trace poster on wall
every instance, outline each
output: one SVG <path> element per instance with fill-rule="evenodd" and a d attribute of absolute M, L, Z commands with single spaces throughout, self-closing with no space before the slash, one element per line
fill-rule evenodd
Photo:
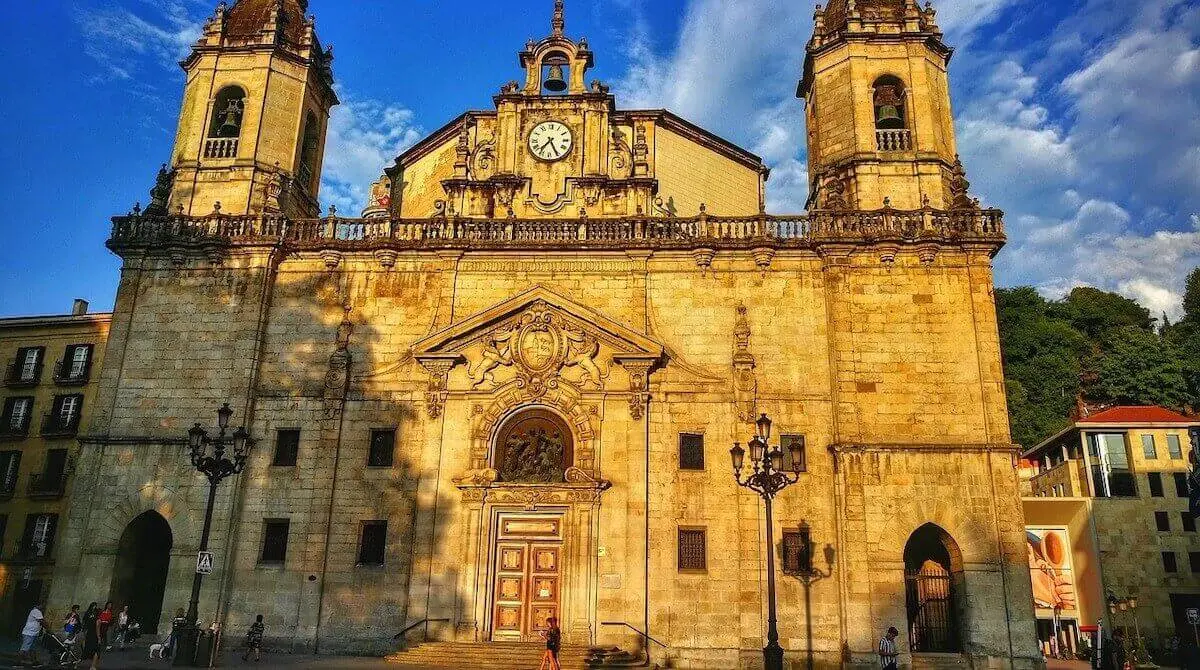
<path fill-rule="evenodd" d="M 1064 613 L 1073 612 L 1077 607 L 1077 602 L 1068 531 L 1064 528 L 1026 528 L 1028 556 L 1033 588 L 1033 596 L 1036 607 L 1047 609 L 1057 609 Z"/>

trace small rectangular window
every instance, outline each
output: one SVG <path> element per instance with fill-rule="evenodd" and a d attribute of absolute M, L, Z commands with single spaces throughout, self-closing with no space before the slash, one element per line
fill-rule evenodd
<path fill-rule="evenodd" d="M 293 466 L 297 464 L 300 435 L 300 429 L 279 429 L 276 433 L 276 439 L 275 450 L 272 462 L 272 466 Z"/>
<path fill-rule="evenodd" d="M 793 575 L 801 575 L 810 574 L 812 569 L 811 550 L 811 532 L 808 527 L 802 525 L 799 530 L 784 531 L 782 544 L 783 566 L 783 573 Z"/>
<path fill-rule="evenodd" d="M 703 571 L 707 570 L 706 555 L 706 529 L 680 528 L 678 532 L 678 571 Z"/>
<path fill-rule="evenodd" d="M 692 434 L 684 433 L 679 435 L 679 469 L 684 470 L 704 470 L 705 465 L 704 458 L 704 436 L 700 434 Z"/>
<path fill-rule="evenodd" d="M 1157 511 L 1154 513 L 1157 530 L 1161 532 L 1170 532 L 1170 527 L 1168 512 L 1162 511 Z"/>
<path fill-rule="evenodd" d="M 1151 460 L 1157 459 L 1157 452 L 1155 440 L 1153 434 L 1143 434 L 1141 437 L 1144 455 L 1144 459 Z"/>
<path fill-rule="evenodd" d="M 1181 512 L 1181 526 L 1184 531 L 1189 532 L 1196 532 L 1197 529 L 1195 516 L 1190 511 Z"/>
<path fill-rule="evenodd" d="M 260 558 L 260 563 L 284 563 L 286 559 L 289 528 L 290 523 L 288 519 L 266 519 L 264 523 L 263 543 Z"/>
<path fill-rule="evenodd" d="M 1176 493 L 1177 497 L 1185 498 L 1189 497 L 1189 490 L 1187 473 L 1181 472 L 1175 472 L 1173 475 L 1175 483 Z"/>
<path fill-rule="evenodd" d="M 1179 434 L 1168 434 L 1166 437 L 1169 455 L 1171 459 L 1182 459 L 1182 454 L 1180 438 Z"/>
<path fill-rule="evenodd" d="M 88 371 L 92 348 L 90 344 L 83 345 L 74 345 L 68 349 L 68 356 L 69 368 L 67 371 L 69 379 L 79 379 L 85 377 Z"/>
<path fill-rule="evenodd" d="M 372 467 L 392 467 L 394 460 L 394 450 L 396 433 L 395 429 L 372 429 L 370 433 L 370 442 L 367 466 Z"/>
<path fill-rule="evenodd" d="M 40 378 L 44 347 L 26 347 L 18 350 L 16 362 L 13 370 L 12 381 L 23 384 L 36 383 Z"/>
<path fill-rule="evenodd" d="M 1200 552 L 1188 552 L 1189 560 L 1189 564 L 1191 572 L 1196 574 L 1200 574 Z"/>
<path fill-rule="evenodd" d="M 1165 573 L 1177 573 L 1178 571 L 1177 558 L 1175 552 L 1162 552 L 1162 560 Z"/>
<path fill-rule="evenodd" d="M 22 435 L 27 433 L 32 413 L 33 397 L 15 397 L 6 399 L 3 412 L 2 425 L 0 425 L 0 432 L 12 435 Z"/>
<path fill-rule="evenodd" d="M 28 514 L 26 520 L 26 525 L 19 552 L 24 557 L 34 559 L 43 559 L 51 556 L 58 517 L 58 514 Z"/>
<path fill-rule="evenodd" d="M 793 472 L 793 460 L 790 447 L 794 443 L 799 445 L 799 467 L 797 472 L 807 472 L 807 461 L 806 438 L 804 435 L 788 435 L 786 434 L 781 436 L 780 448 L 782 448 L 784 457 L 784 472 Z"/>
<path fill-rule="evenodd" d="M 365 521 L 362 526 L 357 565 L 372 566 L 384 565 L 386 539 L 387 521 Z"/>
<path fill-rule="evenodd" d="M 13 450 L 0 452 L 0 497 L 7 497 L 12 496 L 16 489 L 22 452 Z"/>
<path fill-rule="evenodd" d="M 1149 485 L 1150 493 L 1152 497 L 1164 497 L 1164 489 L 1163 485 L 1162 474 L 1158 472 L 1151 472 L 1147 474 Z"/>

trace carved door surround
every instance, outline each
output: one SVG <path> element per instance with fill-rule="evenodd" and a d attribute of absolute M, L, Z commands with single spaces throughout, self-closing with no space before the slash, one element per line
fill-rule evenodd
<path fill-rule="evenodd" d="M 548 618 L 562 619 L 561 610 L 563 576 L 563 519 L 561 514 L 531 514 L 503 511 L 497 517 L 491 572 L 493 576 L 490 640 L 537 641 L 540 632 L 546 630 Z"/>

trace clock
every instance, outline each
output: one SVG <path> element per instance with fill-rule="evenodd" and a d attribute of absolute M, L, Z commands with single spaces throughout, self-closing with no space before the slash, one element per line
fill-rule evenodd
<path fill-rule="evenodd" d="M 564 123 L 557 121 L 547 121 L 539 124 L 533 128 L 529 136 L 529 148 L 534 157 L 546 161 L 556 161 L 561 159 L 569 153 L 573 145 L 573 137 L 570 128 Z"/>

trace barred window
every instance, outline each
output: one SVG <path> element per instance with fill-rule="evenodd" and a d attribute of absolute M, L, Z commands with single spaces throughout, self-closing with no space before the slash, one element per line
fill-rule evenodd
<path fill-rule="evenodd" d="M 679 438 L 679 467 L 683 470 L 704 470 L 704 436 L 700 434 L 694 434 L 682 433 Z"/>
<path fill-rule="evenodd" d="M 264 523 L 264 531 L 262 549 L 260 557 L 260 563 L 284 563 L 286 559 L 289 527 L 290 523 L 288 519 L 266 519 Z"/>
<path fill-rule="evenodd" d="M 364 521 L 362 526 L 358 560 L 358 565 L 383 565 L 385 552 L 387 521 Z"/>
<path fill-rule="evenodd" d="M 370 435 L 370 442 L 367 467 L 391 467 L 394 461 L 395 429 L 372 429 Z"/>
<path fill-rule="evenodd" d="M 274 455 L 272 463 L 273 466 L 294 466 L 297 464 L 300 435 L 300 429 L 279 429 L 276 435 L 276 442 Z"/>
<path fill-rule="evenodd" d="M 810 573 L 812 568 L 811 549 L 811 530 L 803 525 L 799 530 L 783 531 L 783 570 L 785 574 L 801 575 Z"/>
<path fill-rule="evenodd" d="M 678 571 L 703 571 L 707 570 L 706 555 L 706 529 L 686 528 L 680 528 L 678 532 Z"/>

